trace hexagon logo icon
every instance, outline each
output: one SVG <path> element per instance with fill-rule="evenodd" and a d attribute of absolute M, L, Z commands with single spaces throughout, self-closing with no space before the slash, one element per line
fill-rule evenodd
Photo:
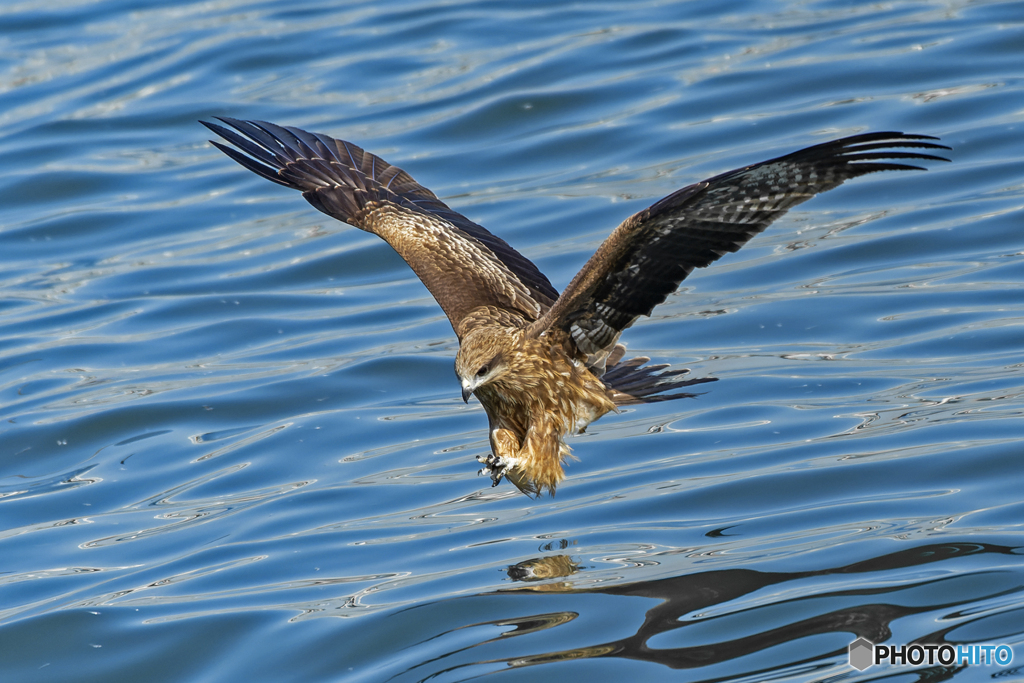
<path fill-rule="evenodd" d="M 873 655 L 874 645 L 869 641 L 861 637 L 849 644 L 849 664 L 861 672 L 873 664 Z"/>

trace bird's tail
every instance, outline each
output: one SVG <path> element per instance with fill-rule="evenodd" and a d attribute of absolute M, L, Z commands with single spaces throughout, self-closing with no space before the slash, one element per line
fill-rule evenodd
<path fill-rule="evenodd" d="M 611 397 L 616 406 L 658 402 L 683 398 L 691 398 L 700 394 L 683 392 L 677 393 L 679 389 L 693 385 L 717 381 L 717 378 L 711 377 L 684 379 L 691 372 L 685 368 L 673 369 L 667 364 L 644 365 L 650 361 L 649 357 L 639 356 L 626 361 L 620 361 L 626 348 L 620 343 L 608 357 L 607 368 L 600 380 L 611 390 Z"/>

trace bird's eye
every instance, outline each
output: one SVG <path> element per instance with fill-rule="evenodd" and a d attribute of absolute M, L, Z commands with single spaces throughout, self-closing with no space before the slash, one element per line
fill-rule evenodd
<path fill-rule="evenodd" d="M 484 365 L 477 371 L 476 375 L 479 379 L 480 378 L 484 377 L 488 372 L 488 366 Z"/>

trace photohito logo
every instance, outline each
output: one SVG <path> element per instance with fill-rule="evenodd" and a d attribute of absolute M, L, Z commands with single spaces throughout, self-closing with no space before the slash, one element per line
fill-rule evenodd
<path fill-rule="evenodd" d="M 892 665 L 913 666 L 925 664 L 932 665 L 937 663 L 947 666 L 957 664 L 1006 666 L 1013 661 L 1013 652 L 1010 646 L 1003 644 L 996 645 L 988 644 L 952 645 L 948 644 L 876 645 L 862 637 L 849 644 L 849 664 L 861 672 L 872 665 L 887 663 Z"/>

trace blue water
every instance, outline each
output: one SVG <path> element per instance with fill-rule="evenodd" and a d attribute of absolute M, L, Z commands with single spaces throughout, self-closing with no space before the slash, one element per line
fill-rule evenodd
<path fill-rule="evenodd" d="M 869 2 L 738 0 L 727 2 L 158 2 L 69 0 L 53 4 L 10 2 L 0 9 L 0 676 L 5 681 L 461 681 L 500 673 L 499 680 L 957 681 L 1024 680 L 1024 3 L 956 0 Z M 676 295 L 624 335 L 631 351 L 719 378 L 697 399 L 642 406 L 607 416 L 570 443 L 577 457 L 556 497 L 533 500 L 476 474 L 475 456 L 486 452 L 486 419 L 477 401 L 464 406 L 451 368 L 457 343 L 443 314 L 404 263 L 379 239 L 314 212 L 298 195 L 254 176 L 211 147 L 198 120 L 220 115 L 265 119 L 350 139 L 404 168 L 457 209 L 517 246 L 561 288 L 620 220 L 675 189 L 714 174 L 847 134 L 891 129 L 941 136 L 953 163 L 860 178 L 800 206 L 737 253 L 690 277 Z M 849 666 L 845 648 L 860 635 L 877 644 L 1009 644 L 1016 654 L 1009 666 Z"/>

